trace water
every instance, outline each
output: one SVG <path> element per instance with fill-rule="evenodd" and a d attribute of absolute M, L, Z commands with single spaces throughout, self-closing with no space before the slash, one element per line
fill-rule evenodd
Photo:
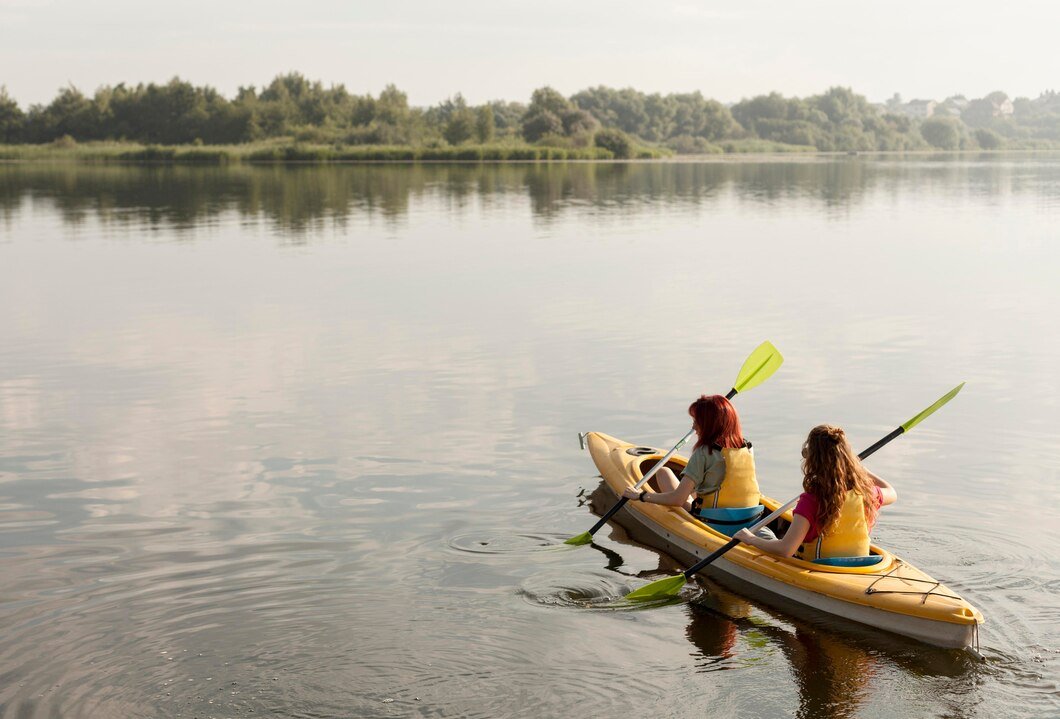
<path fill-rule="evenodd" d="M 0 165 L 0 717 L 183 716 L 360 716 L 489 717 L 703 715 L 832 717 L 1057 715 L 1060 673 L 1058 363 L 1060 156 L 897 159 L 850 158 L 776 163 L 198 169 Z M 592 548 L 560 544 L 594 523 L 586 502 L 600 480 L 575 435 L 590 428 L 656 447 L 671 444 L 686 430 L 685 406 L 700 392 L 726 392 L 747 352 L 768 337 L 788 360 L 769 382 L 737 399 L 767 493 L 782 499 L 798 493 L 798 450 L 808 428 L 824 420 L 845 425 L 858 448 L 875 441 L 963 379 L 969 385 L 950 405 L 869 460 L 901 495 L 876 528 L 875 540 L 941 579 L 985 612 L 981 661 L 867 630 L 855 631 L 751 601 L 707 580 L 675 602 L 643 608 L 622 601 L 624 592 L 677 566 L 610 527 Z"/>

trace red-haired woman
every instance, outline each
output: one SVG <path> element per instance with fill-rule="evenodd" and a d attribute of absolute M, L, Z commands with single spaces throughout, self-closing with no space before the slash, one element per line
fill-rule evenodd
<path fill-rule="evenodd" d="M 625 497 L 650 503 L 683 507 L 698 517 L 701 507 L 705 512 L 710 508 L 750 508 L 759 506 L 760 495 L 750 444 L 743 436 L 738 415 L 732 404 L 722 395 L 703 396 L 691 404 L 689 411 L 698 440 L 679 481 L 670 468 L 663 468 L 656 476 L 660 492 L 642 492 L 627 488 L 624 493 Z"/>
<path fill-rule="evenodd" d="M 803 493 L 793 513 L 793 521 L 782 538 L 769 540 L 757 537 L 742 529 L 733 536 L 764 551 L 788 557 L 798 551 L 800 557 L 810 561 L 852 557 L 867 557 L 870 551 L 869 532 L 875 521 L 879 509 L 896 501 L 898 495 L 891 485 L 865 468 L 854 453 L 842 428 L 830 425 L 819 425 L 811 430 L 803 447 Z"/>

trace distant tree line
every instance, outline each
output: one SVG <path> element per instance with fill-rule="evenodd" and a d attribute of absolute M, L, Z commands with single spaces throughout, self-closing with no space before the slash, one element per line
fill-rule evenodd
<path fill-rule="evenodd" d="M 497 101 L 472 106 L 459 94 L 433 107 L 411 107 L 405 94 L 391 84 L 377 96 L 352 94 L 342 85 L 327 86 L 295 73 L 278 76 L 264 88 L 241 87 L 232 99 L 207 86 L 196 86 L 176 78 L 164 84 L 102 86 L 90 97 L 74 87 L 63 88 L 50 103 L 23 109 L 0 87 L 0 144 L 102 141 L 126 141 L 153 144 L 239 144 L 279 138 L 314 144 L 433 147 L 525 143 L 564 148 L 596 147 L 608 149 L 615 157 L 629 157 L 639 144 L 662 147 L 681 153 L 714 152 L 757 141 L 829 151 L 996 148 L 1021 143 L 1060 143 L 1060 97 L 1055 93 L 1012 101 L 1010 114 L 997 113 L 1000 93 L 962 103 L 962 111 L 920 120 L 871 103 L 848 88 L 835 87 L 820 95 L 794 99 L 774 93 L 746 99 L 728 107 L 697 92 L 662 95 L 599 86 L 566 97 L 548 86 L 534 91 L 528 103 Z"/>

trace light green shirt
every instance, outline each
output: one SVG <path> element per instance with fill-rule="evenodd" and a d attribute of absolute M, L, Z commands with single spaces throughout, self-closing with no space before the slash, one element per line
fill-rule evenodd
<path fill-rule="evenodd" d="M 725 476 L 725 462 L 722 452 L 717 448 L 708 453 L 709 447 L 701 446 L 693 451 L 686 467 L 681 474 L 681 479 L 688 478 L 694 482 L 696 495 L 705 495 L 714 493 L 719 489 Z"/>

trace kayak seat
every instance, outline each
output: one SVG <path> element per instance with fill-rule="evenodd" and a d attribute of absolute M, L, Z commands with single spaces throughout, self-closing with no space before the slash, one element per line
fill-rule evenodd
<path fill-rule="evenodd" d="M 847 567 L 862 567 L 875 565 L 884 559 L 880 554 L 860 557 L 838 557 L 815 559 L 811 561 L 814 563 L 828 566 Z"/>
<path fill-rule="evenodd" d="M 738 508 L 721 508 L 701 507 L 694 516 L 705 523 L 713 529 L 730 537 L 740 529 L 749 527 L 754 524 L 765 511 L 765 507 L 760 504 L 752 507 Z"/>

